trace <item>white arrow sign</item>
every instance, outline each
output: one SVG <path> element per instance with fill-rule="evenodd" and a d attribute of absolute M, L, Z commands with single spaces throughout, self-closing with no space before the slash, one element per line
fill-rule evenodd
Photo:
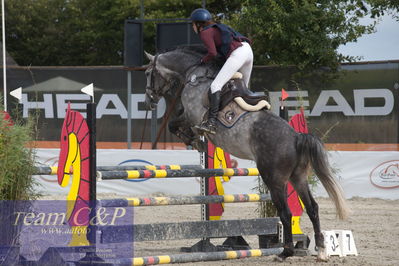
<path fill-rule="evenodd" d="M 14 90 L 10 92 L 10 95 L 18 99 L 20 104 L 22 101 L 22 87 L 18 87 L 20 88 Z"/>
<path fill-rule="evenodd" d="M 94 90 L 93 83 L 90 84 L 81 89 L 82 92 L 89 95 L 94 98 Z M 94 102 L 94 99 L 93 100 Z"/>

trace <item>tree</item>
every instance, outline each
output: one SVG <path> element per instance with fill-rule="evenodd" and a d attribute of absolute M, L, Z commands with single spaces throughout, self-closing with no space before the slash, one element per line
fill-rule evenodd
<path fill-rule="evenodd" d="M 399 12 L 399 1 L 395 0 L 366 0 L 364 4 L 365 6 L 369 6 L 371 14 L 371 17 L 378 17 L 382 16 L 386 13 L 390 14 L 399 21 L 399 14 L 396 12 Z"/>
<path fill-rule="evenodd" d="M 145 1 L 145 19 L 161 19 L 184 18 L 189 18 L 193 10 L 197 8 L 201 8 L 201 1 L 197 0 L 175 0 L 161 1 L 154 0 L 150 1 Z M 215 15 L 219 13 L 223 13 L 227 16 L 240 11 L 242 5 L 241 0 L 206 0 L 206 7 L 211 13 Z M 154 21 L 144 23 L 144 46 L 146 50 L 152 53 L 157 52 L 155 48 L 156 28 L 156 24 L 161 21 Z"/>
<path fill-rule="evenodd" d="M 294 65 L 303 71 L 318 69 L 323 66 L 336 70 L 340 62 L 354 60 L 355 58 L 338 53 L 337 49 L 340 45 L 357 40 L 361 35 L 372 31 L 373 25 L 359 25 L 359 19 L 367 14 L 367 10 L 363 10 L 360 4 L 334 0 L 292 0 L 288 1 L 270 0 L 247 0 L 243 5 L 242 12 L 234 16 L 231 22 L 240 30 L 254 40 L 255 64 L 262 64 Z"/>
<path fill-rule="evenodd" d="M 125 19 L 140 19 L 140 0 L 7 0 L 6 7 L 7 49 L 19 65 L 123 65 L 123 57 L 124 23 Z M 145 19 L 174 18 L 188 18 L 194 8 L 201 8 L 201 0 L 171 0 L 165 1 L 145 0 Z M 225 0 L 208 0 L 207 5 L 211 12 L 236 12 L 241 7 L 240 0 L 229 1 Z M 155 23 L 145 22 L 145 47 L 154 53 L 155 35 Z"/>
<path fill-rule="evenodd" d="M 357 40 L 361 35 L 372 31 L 374 25 L 361 25 L 358 19 L 367 16 L 380 16 L 387 10 L 399 10 L 397 1 L 369 0 L 349 0 L 345 1 L 331 0 L 244 0 L 206 0 L 207 7 L 213 14 L 222 13 L 227 17 L 224 22 L 236 28 L 244 34 L 252 38 L 256 64 L 295 65 L 303 71 L 325 67 L 336 69 L 339 63 L 357 59 L 337 53 L 337 49 L 340 45 Z M 124 19 L 140 19 L 140 0 L 7 0 L 6 5 L 6 30 L 7 50 L 19 65 L 52 65 L 56 66 L 67 65 L 123 65 Z M 145 0 L 145 19 L 188 18 L 194 9 L 201 7 L 202 0 Z M 144 22 L 144 48 L 155 53 L 155 22 Z"/>
<path fill-rule="evenodd" d="M 20 65 L 121 65 L 123 57 L 123 30 L 124 20 L 128 17 L 134 16 L 139 9 L 129 0 L 11 0 L 6 2 L 6 15 L 7 47 L 9 52 Z"/>

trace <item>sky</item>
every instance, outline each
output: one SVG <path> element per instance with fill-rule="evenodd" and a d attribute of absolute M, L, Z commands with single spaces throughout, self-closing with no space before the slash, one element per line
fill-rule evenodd
<path fill-rule="evenodd" d="M 356 43 L 349 43 L 344 46 L 343 45 L 339 47 L 338 51 L 345 55 L 356 56 L 361 56 L 364 58 L 358 61 L 369 61 L 392 60 L 399 60 L 399 21 L 395 20 L 389 15 L 384 15 L 381 20 L 376 27 L 376 32 L 371 34 L 362 36 Z M 369 19 L 364 19 L 361 24 L 366 24 L 372 20 Z"/>

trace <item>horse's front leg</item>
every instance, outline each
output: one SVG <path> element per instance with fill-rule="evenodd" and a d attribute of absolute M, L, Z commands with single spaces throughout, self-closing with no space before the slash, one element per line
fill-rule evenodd
<path fill-rule="evenodd" d="M 174 119 L 169 122 L 168 127 L 170 132 L 180 138 L 186 145 L 190 145 L 191 146 L 195 149 L 201 152 L 205 152 L 207 147 L 203 141 L 201 141 L 198 135 L 194 133 L 190 126 L 187 125 L 185 120 L 182 116 L 178 118 Z"/>
<path fill-rule="evenodd" d="M 194 135 L 194 133 L 187 130 L 183 130 L 187 127 L 183 126 L 185 122 L 183 117 L 182 115 L 180 116 L 175 118 L 171 120 L 168 124 L 169 131 L 173 134 L 180 138 L 186 145 L 190 145 L 191 141 L 192 142 Z"/>

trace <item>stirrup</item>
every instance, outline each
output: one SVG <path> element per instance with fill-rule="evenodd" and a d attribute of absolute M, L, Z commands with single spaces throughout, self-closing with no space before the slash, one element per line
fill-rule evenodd
<path fill-rule="evenodd" d="M 204 121 L 206 122 L 202 122 L 200 125 L 196 125 L 195 128 L 205 133 L 214 134 L 216 134 L 216 129 L 215 125 L 212 124 L 208 121 Z"/>

